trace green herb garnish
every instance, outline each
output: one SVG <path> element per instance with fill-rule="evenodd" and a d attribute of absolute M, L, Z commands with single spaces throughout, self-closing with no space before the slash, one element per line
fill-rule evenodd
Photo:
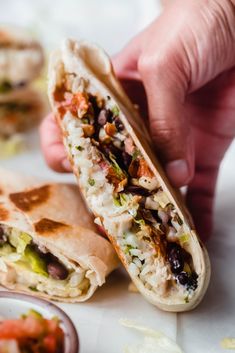
<path fill-rule="evenodd" d="M 90 186 L 94 186 L 95 184 L 95 180 L 92 178 L 90 178 L 89 177 L 88 182 Z"/>
<path fill-rule="evenodd" d="M 112 166 L 116 174 L 119 179 L 123 179 L 124 176 L 125 178 L 125 172 L 123 171 L 122 170 L 116 161 L 115 156 L 111 153 L 109 153 L 109 159 L 111 160 L 112 164 Z"/>
<path fill-rule="evenodd" d="M 31 291 L 38 292 L 38 289 L 37 288 L 33 286 L 30 286 L 28 287 Z"/>
<path fill-rule="evenodd" d="M 118 195 L 117 197 L 113 197 L 113 202 L 115 206 L 120 207 L 122 206 L 119 197 L 118 199 Z"/>
<path fill-rule="evenodd" d="M 140 226 L 144 226 L 146 224 L 144 220 L 145 219 L 134 219 L 134 222 L 140 225 Z"/>
<path fill-rule="evenodd" d="M 114 116 L 118 116 L 120 112 L 120 111 L 117 105 L 113 106 L 111 110 Z"/>
<path fill-rule="evenodd" d="M 75 148 L 80 151 L 83 151 L 85 149 L 81 146 L 76 146 Z"/>
<path fill-rule="evenodd" d="M 140 151 L 136 149 L 133 154 L 132 157 L 132 161 L 136 160 L 138 157 L 139 155 L 140 157 Z"/>
<path fill-rule="evenodd" d="M 87 118 L 82 118 L 81 120 L 83 124 L 89 124 L 89 119 Z"/>

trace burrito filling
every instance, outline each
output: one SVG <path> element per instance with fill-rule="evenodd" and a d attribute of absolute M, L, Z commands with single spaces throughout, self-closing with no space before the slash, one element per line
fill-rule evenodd
<path fill-rule="evenodd" d="M 26 84 L 26 82 L 24 81 L 20 81 L 16 83 L 12 83 L 7 80 L 2 80 L 2 82 L 0 82 L 0 94 L 8 93 L 14 89 L 16 89 L 24 87 Z"/>
<path fill-rule="evenodd" d="M 54 95 L 59 115 L 62 119 L 62 125 L 65 132 L 65 144 L 75 169 L 79 174 L 79 182 L 86 195 L 86 199 L 91 210 L 98 216 L 95 222 L 103 226 L 121 249 L 123 254 L 123 260 L 128 266 L 129 271 L 134 277 L 138 277 L 148 291 L 155 291 L 166 297 L 173 291 L 183 300 L 188 301 L 198 286 L 198 276 L 195 271 L 191 254 L 186 250 L 189 239 L 188 231 L 177 211 L 166 195 L 140 151 L 137 147 L 120 118 L 121 112 L 110 96 L 101 97 L 88 81 L 76 79 L 74 75 L 64 73 L 65 77 L 61 85 L 56 88 Z"/>
<path fill-rule="evenodd" d="M 63 259 L 63 262 L 55 256 L 45 247 L 35 243 L 30 235 L 17 229 L 2 225 L 0 228 L 0 272 L 5 273 L 10 272 L 8 280 L 10 279 L 12 283 L 10 284 L 26 285 L 30 290 L 44 292 L 47 294 L 59 297 L 75 297 L 87 293 L 90 286 L 90 281 L 87 277 L 87 271 L 81 268 L 78 264 L 74 264 L 68 260 Z"/>
<path fill-rule="evenodd" d="M 0 134 L 6 136 L 12 135 L 16 130 L 19 131 L 23 131 L 27 126 L 31 126 L 32 124 L 32 119 L 29 119 L 31 114 L 37 109 L 37 105 L 35 104 L 26 103 L 22 102 L 18 101 L 20 102 L 8 102 L 0 103 L 0 119 L 1 129 Z M 25 118 L 28 117 L 28 119 Z"/>

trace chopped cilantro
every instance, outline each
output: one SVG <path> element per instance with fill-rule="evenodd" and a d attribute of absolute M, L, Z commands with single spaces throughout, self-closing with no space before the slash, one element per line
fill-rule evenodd
<path fill-rule="evenodd" d="M 75 148 L 80 151 L 83 151 L 85 149 L 81 146 L 76 146 Z"/>
<path fill-rule="evenodd" d="M 139 155 L 140 157 L 140 151 L 136 149 L 133 154 L 132 156 L 132 160 L 136 160 Z"/>
<path fill-rule="evenodd" d="M 126 244 L 125 251 L 124 249 L 125 254 L 129 254 L 130 250 L 134 249 L 134 247 L 133 246 L 128 244 L 127 246 Z"/>
<path fill-rule="evenodd" d="M 89 124 L 89 119 L 87 118 L 82 118 L 81 120 L 83 124 Z"/>
<path fill-rule="evenodd" d="M 113 201 L 114 205 L 118 207 L 122 206 L 118 197 L 117 195 L 117 197 L 113 197 Z"/>
<path fill-rule="evenodd" d="M 89 177 L 88 182 L 90 186 L 94 186 L 95 184 L 95 180 L 92 178 L 90 178 Z"/>
<path fill-rule="evenodd" d="M 144 219 L 134 219 L 135 223 L 139 224 L 140 226 L 144 226 L 145 224 L 145 223 Z"/>
<path fill-rule="evenodd" d="M 29 289 L 32 291 L 37 292 L 39 290 L 37 288 L 33 286 L 29 286 Z"/>
<path fill-rule="evenodd" d="M 119 179 L 123 179 L 123 178 L 125 175 L 124 171 L 121 170 L 123 169 L 121 169 L 116 161 L 115 156 L 111 153 L 109 153 L 109 159 L 111 160 L 112 164 L 112 166 L 116 174 Z"/>
<path fill-rule="evenodd" d="M 117 105 L 113 106 L 111 110 L 114 116 L 118 116 L 120 112 L 120 111 Z"/>

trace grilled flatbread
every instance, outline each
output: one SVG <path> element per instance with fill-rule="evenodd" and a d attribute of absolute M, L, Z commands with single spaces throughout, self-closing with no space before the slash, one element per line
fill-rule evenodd
<path fill-rule="evenodd" d="M 152 303 L 162 309 L 170 311 L 183 311 L 192 309 L 200 302 L 206 291 L 210 276 L 210 265 L 208 255 L 205 248 L 199 240 L 188 212 L 170 185 L 154 153 L 149 135 L 136 109 L 125 94 L 114 74 L 110 59 L 98 46 L 80 41 L 67 40 L 59 51 L 54 52 L 51 58 L 49 70 L 49 97 L 55 115 L 62 132 L 65 146 L 80 188 L 89 207 L 96 217 L 96 223 L 102 225 L 138 290 Z"/>
<path fill-rule="evenodd" d="M 36 295 L 50 299 L 68 302 L 77 302 L 84 301 L 91 297 L 95 290 L 104 283 L 107 275 L 118 266 L 117 256 L 110 243 L 98 234 L 92 219 L 77 191 L 77 187 L 72 185 L 40 182 L 30 178 L 17 176 L 12 172 L 0 170 L 0 284 L 7 288 Z"/>

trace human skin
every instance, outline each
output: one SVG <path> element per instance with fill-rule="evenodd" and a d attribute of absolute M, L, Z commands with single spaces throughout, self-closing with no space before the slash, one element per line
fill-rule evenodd
<path fill-rule="evenodd" d="M 150 129 L 156 148 L 156 153 L 161 160 L 168 176 L 173 185 L 177 187 L 188 185 L 186 201 L 194 219 L 198 232 L 205 241 L 211 233 L 213 222 L 213 207 L 216 183 L 220 164 L 235 134 L 235 1 L 227 0 L 175 0 L 165 8 L 161 16 L 155 20 L 152 24 L 139 34 L 113 59 L 114 68 L 126 91 L 134 102 L 138 104 L 144 119 L 149 118 Z M 41 144 L 47 163 L 54 169 L 58 171 L 71 171 L 61 140 L 61 135 L 51 114 L 41 124 Z"/>

